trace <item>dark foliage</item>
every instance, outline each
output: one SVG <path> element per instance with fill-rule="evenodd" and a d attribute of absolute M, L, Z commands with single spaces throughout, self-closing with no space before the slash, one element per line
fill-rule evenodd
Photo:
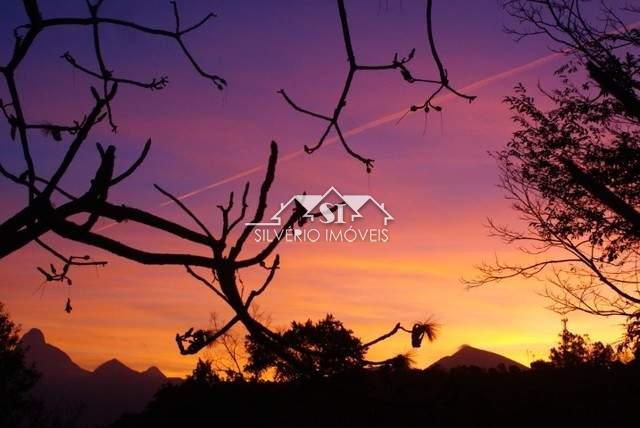
<path fill-rule="evenodd" d="M 621 352 L 631 352 L 634 358 L 636 364 L 640 363 L 640 315 L 635 315 L 637 316 L 632 317 L 627 321 L 625 334 L 624 339 L 620 344 L 618 350 Z"/>
<path fill-rule="evenodd" d="M 327 377 L 364 367 L 364 357 L 365 351 L 360 340 L 354 336 L 352 331 L 345 328 L 341 322 L 337 320 L 331 315 L 327 315 L 325 318 L 315 323 L 308 319 L 305 323 L 292 322 L 291 327 L 280 334 L 283 342 L 289 349 L 297 350 L 302 363 L 306 367 L 305 371 L 295 370 L 275 353 L 264 347 L 263 342 L 253 340 L 251 335 L 247 336 L 246 346 L 250 356 L 247 370 L 251 373 L 258 375 L 269 369 L 274 369 L 276 380 L 293 380 L 309 377 Z"/>
<path fill-rule="evenodd" d="M 35 403 L 30 397 L 29 393 L 39 378 L 38 374 L 33 367 L 29 367 L 25 361 L 24 351 L 19 344 L 19 327 L 13 323 L 4 309 L 4 305 L 0 301 L 0 426 L 10 427 L 19 425 L 34 407 Z"/>
<path fill-rule="evenodd" d="M 592 343 L 587 335 L 581 335 L 573 333 L 567 329 L 566 324 L 567 320 L 563 319 L 564 327 L 559 335 L 560 339 L 558 345 L 550 350 L 549 358 L 549 362 L 543 361 L 536 361 L 532 363 L 532 368 L 543 369 L 553 368 L 558 369 L 565 369 L 588 368 L 609 369 L 622 365 L 620 358 L 622 354 L 617 352 L 609 345 L 598 341 Z"/>
<path fill-rule="evenodd" d="M 555 426 L 559 424 L 593 426 L 627 425 L 632 418 L 624 409 L 633 409 L 640 397 L 640 371 L 633 367 L 620 365 L 607 370 L 597 367 L 521 371 L 502 368 L 486 371 L 472 367 L 454 369 L 449 372 L 437 370 L 367 370 L 339 376 L 302 382 L 270 383 L 215 383 L 207 387 L 187 383 L 162 389 L 143 414 L 123 417 L 114 427 L 153 427 L 188 426 L 218 423 L 230 414 L 237 426 L 337 426 L 423 426 L 440 427 L 463 426 Z"/>
<path fill-rule="evenodd" d="M 521 231 L 489 222 L 493 234 L 531 256 L 530 263 L 512 264 L 498 261 L 480 266 L 480 276 L 468 282 L 474 286 L 516 277 L 543 277 L 549 284 L 545 294 L 552 300 L 552 309 L 562 313 L 580 311 L 602 316 L 636 317 L 640 309 L 640 284 L 637 279 L 640 236 L 640 108 L 640 31 L 624 24 L 637 19 L 639 10 L 632 7 L 614 9 L 608 2 L 594 3 L 566 0 L 505 1 L 505 10 L 520 23 L 512 32 L 520 38 L 540 35 L 551 39 L 554 49 L 570 57 L 568 62 L 556 71 L 558 85 L 551 90 L 540 87 L 542 102 L 520 84 L 506 101 L 514 113 L 514 120 L 518 128 L 504 149 L 494 154 L 501 171 L 501 184 L 524 226 Z M 596 11 L 583 12 L 582 7 L 601 7 L 599 18 L 589 19 Z"/>
<path fill-rule="evenodd" d="M 207 360 L 198 359 L 198 362 L 191 376 L 187 378 L 187 383 L 191 383 L 196 385 L 200 385 L 208 387 L 216 383 L 220 382 L 220 379 L 213 369 L 211 361 Z"/>
<path fill-rule="evenodd" d="M 591 343 L 587 337 L 569 332 L 565 322 L 558 346 L 550 350 L 549 362 L 534 362 L 531 371 L 499 364 L 496 368 L 487 370 L 471 366 L 453 368 L 447 371 L 438 367 L 421 370 L 389 365 L 374 369 L 351 370 L 337 375 L 282 382 L 223 382 L 217 378 L 210 364 L 200 361 L 191 376 L 182 385 L 170 385 L 161 389 L 141 415 L 127 415 L 114 424 L 115 428 L 144 427 L 187 426 L 213 422 L 212 415 L 233 415 L 235 423 L 240 426 L 400 426 L 404 425 L 441 427 L 464 426 L 613 426 L 617 424 L 628 426 L 633 418 L 626 409 L 631 409 L 640 397 L 640 366 L 633 361 L 627 364 L 620 361 L 610 346 L 597 342 Z M 328 317 L 315 325 L 310 322 L 292 327 L 291 331 L 320 329 L 322 325 L 329 325 L 331 330 L 341 330 L 341 324 Z"/>

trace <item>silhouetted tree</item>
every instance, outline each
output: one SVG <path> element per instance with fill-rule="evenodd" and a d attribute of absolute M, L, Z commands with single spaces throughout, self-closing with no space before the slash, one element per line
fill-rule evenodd
<path fill-rule="evenodd" d="M 627 321 L 624 339 L 619 346 L 618 351 L 622 353 L 629 352 L 632 354 L 634 364 L 640 364 L 640 315 L 635 315 L 637 316 L 630 317 Z"/>
<path fill-rule="evenodd" d="M 614 349 L 609 345 L 598 341 L 591 344 L 590 347 L 589 364 L 595 367 L 602 368 L 608 368 L 619 361 L 616 353 Z"/>
<path fill-rule="evenodd" d="M 568 0 L 505 1 L 505 10 L 521 24 L 510 32 L 520 37 L 543 35 L 552 41 L 558 52 L 569 57 L 569 61 L 556 71 L 560 86 L 550 91 L 540 88 L 541 95 L 553 106 L 547 110 L 521 85 L 517 86 L 515 95 L 506 98 L 519 128 L 504 149 L 494 154 L 500 167 L 501 184 L 514 209 L 526 225 L 523 231 L 489 222 L 492 233 L 506 242 L 524 250 L 532 259 L 531 263 L 513 264 L 500 260 L 480 266 L 480 276 L 468 282 L 473 286 L 516 277 L 544 277 L 550 284 L 545 293 L 553 302 L 552 309 L 564 313 L 576 310 L 603 316 L 637 316 L 640 306 L 640 283 L 637 278 L 640 245 L 640 97 L 640 31 L 624 23 L 637 18 L 639 10 L 632 7 L 615 9 L 602 2 L 601 17 L 594 19 L 592 10 L 587 13 L 581 10 L 587 2 Z"/>
<path fill-rule="evenodd" d="M 405 355 L 400 355 L 381 362 L 373 362 L 365 360 L 365 355 L 368 348 L 377 342 L 364 343 L 330 314 L 327 314 L 325 318 L 315 323 L 308 319 L 305 323 L 293 322 L 290 328 L 283 332 L 279 333 L 287 347 L 299 353 L 299 358 L 305 367 L 304 371 L 294 370 L 275 353 L 271 352 L 263 346 L 262 342 L 253 340 L 251 335 L 247 336 L 246 346 L 249 353 L 249 359 L 246 369 L 258 377 L 267 370 L 274 369 L 276 380 L 287 381 L 310 377 L 328 377 L 357 370 L 367 366 L 383 365 L 398 370 L 410 368 L 411 358 Z M 426 322 L 414 325 L 414 330 L 419 330 L 431 341 L 436 339 L 437 325 L 431 322 Z M 416 347 L 421 344 L 417 342 Z"/>
<path fill-rule="evenodd" d="M 263 346 L 262 341 L 255 341 L 251 335 L 247 336 L 246 346 L 250 356 L 247 368 L 249 372 L 259 375 L 268 369 L 274 369 L 276 380 L 294 380 L 303 376 L 316 376 L 325 377 L 352 370 L 362 368 L 364 364 L 365 349 L 361 341 L 353 335 L 352 331 L 345 328 L 342 323 L 329 314 L 323 319 L 315 323 L 308 319 L 305 323 L 292 322 L 291 327 L 280 334 L 283 342 L 287 347 L 297 350 L 305 350 L 299 356 L 302 363 L 306 366 L 306 370 L 302 371 L 294 370 L 275 353 L 270 351 Z"/>
<path fill-rule="evenodd" d="M 244 335 L 237 329 L 231 329 L 218 338 L 216 342 L 208 349 L 211 356 L 210 362 L 213 370 L 219 378 L 228 381 L 236 381 L 240 382 L 248 380 L 252 377 L 244 368 L 248 359 L 248 355 L 245 346 L 245 342 Z M 212 328 L 214 331 L 220 328 L 215 312 L 212 316 Z M 257 319 L 262 323 L 266 323 L 254 312 L 253 317 Z"/>
<path fill-rule="evenodd" d="M 151 147 L 151 140 L 147 140 L 137 160 L 122 170 L 116 162 L 116 147 L 97 144 L 98 169 L 86 181 L 86 190 L 79 194 L 70 193 L 62 184 L 70 169 L 77 164 L 77 154 L 100 124 L 106 122 L 112 131 L 117 131 L 116 118 L 112 105 L 120 86 L 125 85 L 153 91 L 165 89 L 169 78 L 161 76 L 142 81 L 123 76 L 112 70 L 103 54 L 101 31 L 106 27 L 136 31 L 150 36 L 174 41 L 197 73 L 221 91 L 227 84 L 226 80 L 203 69 L 186 45 L 185 36 L 200 28 L 216 15 L 210 13 L 192 25 L 183 25 L 177 2 L 171 2 L 174 20 L 173 29 L 156 28 L 123 19 L 102 16 L 103 0 L 87 1 L 87 15 L 83 17 L 49 17 L 42 14 L 37 0 L 22 0 L 28 22 L 14 30 L 15 44 L 9 60 L 0 67 L 9 95 L 8 101 L 0 101 L 0 107 L 25 165 L 11 168 L 0 165 L 0 175 L 25 191 L 27 203 L 0 223 L 0 259 L 34 241 L 61 262 L 61 266 L 50 265 L 47 269 L 39 268 L 46 281 L 57 281 L 72 285 L 69 271 L 72 266 L 103 265 L 107 262 L 94 260 L 89 256 L 67 256 L 44 241 L 45 234 L 52 233 L 61 238 L 95 247 L 130 260 L 149 265 L 182 265 L 188 273 L 228 305 L 235 315 L 218 329 L 190 329 L 175 338 L 182 354 L 194 354 L 223 335 L 238 323 L 243 325 L 254 341 L 259 341 L 293 367 L 304 368 L 299 356 L 300 350 L 287 349 L 280 336 L 270 330 L 251 315 L 251 306 L 270 284 L 280 264 L 279 256 L 274 255 L 281 238 L 276 239 L 252 255 L 244 254 L 243 247 L 255 227 L 242 221 L 261 222 L 266 212 L 268 194 L 275 177 L 278 149 L 275 142 L 271 143 L 265 178 L 261 185 L 254 215 L 248 213 L 249 182 L 245 186 L 239 203 L 232 192 L 226 205 L 219 205 L 223 225 L 218 235 L 214 235 L 204 222 L 180 200 L 160 186 L 155 186 L 157 190 L 178 206 L 195 225 L 195 229 L 128 205 L 111 201 L 111 190 L 132 175 L 144 161 Z M 68 51 L 61 56 L 71 67 L 97 82 L 97 87 L 89 87 L 94 102 L 82 116 L 64 125 L 27 117 L 22 107 L 22 91 L 15 77 L 35 41 L 56 28 L 90 28 L 94 65 L 82 64 Z M 426 0 L 427 43 L 439 73 L 435 79 L 418 79 L 407 69 L 415 50 L 401 58 L 396 54 L 390 63 L 366 65 L 357 62 L 350 34 L 348 17 L 344 0 L 337 0 L 341 30 L 349 66 L 349 70 L 335 109 L 330 117 L 298 107 L 282 90 L 285 101 L 298 111 L 326 121 L 328 126 L 318 145 L 308 149 L 309 154 L 319 147 L 333 128 L 347 152 L 366 164 L 367 171 L 371 170 L 373 160 L 359 156 L 348 147 L 339 126 L 339 116 L 345 105 L 356 72 L 397 70 L 405 81 L 411 84 L 422 82 L 434 87 L 422 105 L 412 106 L 409 111 L 441 109 L 432 102 L 437 94 L 446 90 L 469 100 L 474 98 L 455 91 L 436 49 L 431 22 L 433 0 Z M 168 234 L 202 250 L 194 253 L 157 251 L 152 248 L 139 248 L 111 237 L 95 228 L 99 219 L 137 224 Z M 33 133 L 44 134 L 63 144 L 63 154 L 51 173 L 35 162 Z M 266 272 L 266 280 L 244 296 L 238 283 L 238 272 L 250 268 L 263 268 Z M 398 324 L 392 331 L 373 341 L 370 346 L 400 331 L 412 333 L 412 345 L 419 344 L 424 333 L 417 324 L 410 330 Z M 282 237 L 288 229 L 304 226 L 303 211 L 297 206 L 279 232 Z M 71 312 L 72 306 L 69 300 L 64 310 Z M 209 270 L 206 274 L 197 269 Z"/>
<path fill-rule="evenodd" d="M 543 368 L 547 366 L 560 369 L 571 369 L 588 367 L 591 368 L 611 368 L 614 364 L 618 362 L 617 354 L 611 346 L 598 341 L 592 343 L 586 335 L 575 334 L 568 330 L 566 317 L 563 321 L 563 329 L 559 335 L 560 339 L 557 346 L 551 349 L 549 355 L 549 362 L 539 361 L 532 363 L 532 368 Z"/>
<path fill-rule="evenodd" d="M 39 375 L 33 367 L 28 366 L 25 360 L 24 351 L 19 344 L 19 328 L 10 318 L 1 301 L 0 304 L 0 426 L 7 427 L 19 426 L 23 419 L 33 407 L 34 403 L 30 397 L 29 392 L 38 380 Z"/>
<path fill-rule="evenodd" d="M 560 334 L 560 340 L 558 346 L 550 350 L 549 358 L 552 365 L 559 368 L 573 368 L 578 367 L 586 363 L 589 358 L 589 351 L 586 339 L 581 335 L 575 334 L 570 331 L 565 327 Z"/>
<path fill-rule="evenodd" d="M 186 382 L 189 382 L 205 386 L 210 386 L 216 383 L 220 382 L 220 379 L 213 369 L 211 360 L 203 360 L 199 358 L 197 364 L 192 373 L 187 379 Z"/>

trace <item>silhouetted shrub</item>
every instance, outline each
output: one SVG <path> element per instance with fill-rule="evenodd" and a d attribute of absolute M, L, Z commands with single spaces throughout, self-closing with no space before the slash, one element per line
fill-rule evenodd
<path fill-rule="evenodd" d="M 9 314 L 4 309 L 4 305 L 0 301 L 0 427 L 7 427 L 18 426 L 34 406 L 34 401 L 29 397 L 29 392 L 40 377 L 34 368 L 26 365 L 24 351 L 20 346 L 18 333 L 20 328 L 10 320 Z"/>
<path fill-rule="evenodd" d="M 247 336 L 246 348 L 249 354 L 249 362 L 246 368 L 249 372 L 257 376 L 270 369 L 274 369 L 276 380 L 295 380 L 310 377 L 326 377 L 331 376 L 362 367 L 364 363 L 364 355 L 365 351 L 360 340 L 354 336 L 352 331 L 345 328 L 341 322 L 335 319 L 332 315 L 328 314 L 325 318 L 315 323 L 309 320 L 304 323 L 293 322 L 290 328 L 280 334 L 283 343 L 290 349 L 294 350 L 302 363 L 304 371 L 293 367 L 281 358 L 281 356 L 274 352 L 262 341 L 255 341 L 251 336 Z"/>

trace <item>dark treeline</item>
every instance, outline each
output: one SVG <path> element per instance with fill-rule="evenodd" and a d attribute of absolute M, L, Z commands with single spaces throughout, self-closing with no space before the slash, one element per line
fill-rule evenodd
<path fill-rule="evenodd" d="M 637 335 L 630 335 L 616 348 L 569 331 L 565 320 L 556 345 L 545 360 L 535 361 L 528 370 L 502 364 L 489 370 L 467 365 L 446 370 L 438 365 L 423 370 L 412 368 L 409 356 L 397 357 L 376 368 L 362 364 L 364 355 L 355 353 L 360 347 L 360 342 L 334 318 L 328 316 L 320 322 L 293 323 L 291 328 L 283 333 L 295 347 L 300 341 L 308 344 L 316 351 L 309 362 L 314 368 L 314 376 L 301 376 L 283 369 L 277 354 L 265 359 L 265 350 L 252 345 L 250 336 L 246 337 L 244 347 L 248 355 L 232 354 L 242 370 L 235 372 L 211 361 L 200 360 L 190 376 L 182 383 L 167 383 L 158 391 L 142 413 L 125 415 L 110 426 L 115 428 L 206 426 L 231 420 L 234 426 L 399 426 L 406 424 L 413 426 L 627 426 L 634 419 L 633 410 L 640 399 L 640 348 Z M 43 404 L 31 398 L 29 392 L 37 377 L 26 363 L 18 339 L 18 329 L 0 308 L 0 391 L 5 405 L 0 413 L 0 427 L 73 427 L 67 412 L 48 414 Z M 344 351 L 352 358 L 336 357 Z"/>
<path fill-rule="evenodd" d="M 209 424 L 231 419 L 236 426 L 400 426 L 407 423 L 416 426 L 576 426 L 611 426 L 628 423 L 633 418 L 631 414 L 640 397 L 640 366 L 636 364 L 621 364 L 610 367 L 585 366 L 570 368 L 548 367 L 522 371 L 503 369 L 485 371 L 474 367 L 464 367 L 446 371 L 436 369 L 424 370 L 379 370 L 347 374 L 327 379 L 302 382 L 278 383 L 208 382 L 192 378 L 179 386 L 169 386 L 162 389 L 142 415 L 127 415 L 114 425 L 119 428 L 149 426 L 187 426 Z"/>
<path fill-rule="evenodd" d="M 208 424 L 230 419 L 238 426 L 400 426 L 405 423 L 414 426 L 601 426 L 627 425 L 633 418 L 631 414 L 640 397 L 640 361 L 637 347 L 622 346 L 616 349 L 569 331 L 565 324 L 557 346 L 551 349 L 548 360 L 534 362 L 530 371 L 501 365 L 494 369 L 485 370 L 470 366 L 444 370 L 438 367 L 421 370 L 413 369 L 404 364 L 388 365 L 375 369 L 354 369 L 327 377 L 277 382 L 251 381 L 219 377 L 210 361 L 200 361 L 191 376 L 182 384 L 164 386 L 141 415 L 125 415 L 113 426 L 117 428 L 156 426 L 187 426 Z"/>

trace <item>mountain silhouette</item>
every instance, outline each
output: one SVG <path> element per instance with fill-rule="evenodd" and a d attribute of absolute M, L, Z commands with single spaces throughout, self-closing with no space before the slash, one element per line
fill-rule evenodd
<path fill-rule="evenodd" d="M 506 368 L 514 366 L 520 369 L 527 369 L 527 367 L 515 361 L 496 353 L 475 348 L 467 345 L 462 345 L 457 352 L 449 356 L 444 357 L 432 364 L 429 368 L 437 368 L 448 370 L 458 367 L 469 366 L 478 367 L 484 369 L 495 369 L 502 365 Z"/>
<path fill-rule="evenodd" d="M 28 363 L 36 364 L 38 370 L 44 375 L 48 377 L 63 378 L 83 378 L 91 373 L 83 369 L 72 361 L 68 355 L 58 348 L 52 345 L 46 343 L 43 332 L 38 329 L 31 329 L 21 338 L 21 343 L 26 352 L 26 358 Z"/>
<path fill-rule="evenodd" d="M 97 377 L 112 378 L 124 377 L 131 376 L 135 376 L 140 374 L 140 373 L 128 367 L 118 360 L 116 359 L 112 359 L 100 365 L 94 370 L 93 375 Z"/>
<path fill-rule="evenodd" d="M 62 350 L 46 342 L 43 332 L 37 329 L 32 329 L 21 338 L 21 345 L 24 349 L 27 362 L 33 365 L 43 375 L 34 389 L 34 395 L 44 403 L 46 413 L 59 424 L 83 427 L 103 426 L 112 422 L 125 413 L 140 412 L 162 385 L 169 382 L 178 383 L 180 379 L 168 378 L 156 367 L 152 367 L 142 372 L 135 371 L 116 359 L 112 359 L 100 365 L 92 372 L 81 368 Z"/>
<path fill-rule="evenodd" d="M 167 380 L 171 380 L 166 377 L 157 367 L 153 366 L 142 372 L 143 377 L 144 376 L 148 379 L 155 379 L 163 381 L 163 382 Z"/>

